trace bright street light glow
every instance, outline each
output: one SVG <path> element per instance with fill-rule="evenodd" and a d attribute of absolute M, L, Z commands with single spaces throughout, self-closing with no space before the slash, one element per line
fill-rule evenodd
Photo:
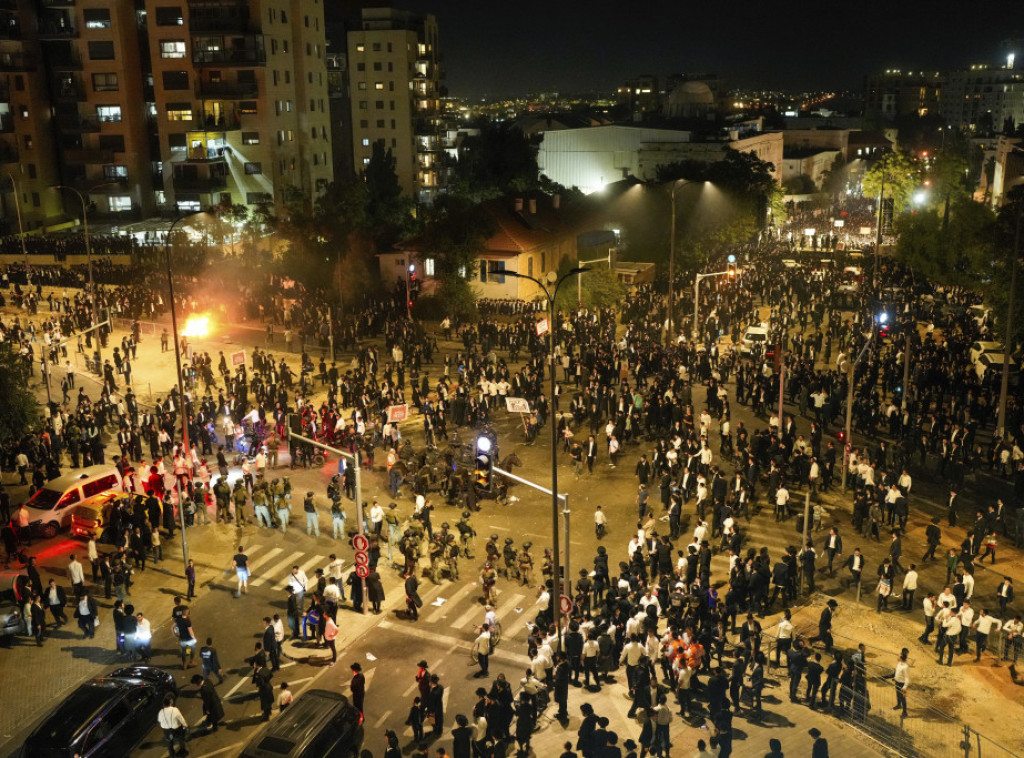
<path fill-rule="evenodd" d="M 888 318 L 888 314 L 887 313 L 883 311 L 879 316 L 879 322 L 883 325 L 887 323 Z"/>
<path fill-rule="evenodd" d="M 491 441 L 488 437 L 482 436 L 477 439 L 476 446 L 478 451 L 482 453 L 489 453 L 491 449 L 492 445 Z"/>
<path fill-rule="evenodd" d="M 734 254 L 730 254 L 727 259 L 729 263 L 735 263 L 736 259 L 736 258 Z"/>

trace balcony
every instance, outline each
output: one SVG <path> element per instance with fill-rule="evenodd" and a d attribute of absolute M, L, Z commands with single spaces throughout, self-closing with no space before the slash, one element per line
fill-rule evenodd
<path fill-rule="evenodd" d="M 212 148 L 208 150 L 200 145 L 188 149 L 186 156 L 181 162 L 184 163 L 209 165 L 216 163 L 224 167 L 219 170 L 223 173 L 227 173 L 226 161 L 231 152 L 231 148 L 227 146 L 216 148 Z M 190 138 L 195 138 L 195 133 L 189 132 Z"/>
<path fill-rule="evenodd" d="M 52 48 L 55 46 L 50 46 L 46 53 L 45 57 L 52 71 L 79 71 L 83 69 L 83 65 L 81 57 L 76 51 L 69 49 L 69 46 L 64 45 L 59 53 Z M 35 70 L 34 67 L 27 70 Z"/>
<path fill-rule="evenodd" d="M 6 144 L 0 143 L 0 164 L 19 163 L 19 154 L 16 148 Z"/>
<path fill-rule="evenodd" d="M 54 83 L 54 99 L 58 101 L 67 102 L 85 102 L 87 95 L 85 89 L 80 81 L 63 79 Z"/>
<path fill-rule="evenodd" d="M 63 151 L 65 161 L 69 164 L 84 164 L 88 165 L 99 164 L 107 164 L 115 162 L 115 156 L 114 152 L 110 150 L 90 149 L 72 149 Z"/>
<path fill-rule="evenodd" d="M 0 53 L 0 72 L 27 72 L 36 70 L 36 63 L 34 57 L 20 53 Z"/>
<path fill-rule="evenodd" d="M 14 130 L 14 120 L 13 115 L 9 113 L 0 115 L 0 133 L 12 133 Z"/>
<path fill-rule="evenodd" d="M 225 190 L 227 187 L 227 176 L 214 176 L 206 177 L 175 175 L 172 181 L 172 185 L 175 192 L 191 192 L 210 193 Z"/>
<path fill-rule="evenodd" d="M 16 19 L 3 19 L 0 23 L 0 39 L 7 40 L 22 40 L 22 34 L 20 25 Z"/>
<path fill-rule="evenodd" d="M 72 25 L 68 23 L 63 24 L 55 23 L 40 24 L 38 31 L 38 38 L 41 40 L 56 40 L 73 39 L 78 37 L 78 30 Z"/>
<path fill-rule="evenodd" d="M 216 82 L 200 80 L 196 82 L 195 89 L 196 97 L 202 99 L 218 99 L 257 98 L 259 90 L 256 82 L 225 81 Z"/>
<path fill-rule="evenodd" d="M 223 67 L 238 66 L 261 66 L 266 64 L 266 54 L 263 48 L 237 48 L 229 50 L 193 50 L 192 60 L 194 65 L 198 67 L 215 66 Z"/>
<path fill-rule="evenodd" d="M 96 133 L 100 131 L 100 123 L 97 119 L 91 118 L 73 118 L 65 120 L 59 118 L 57 122 L 60 129 L 66 132 L 77 133 Z"/>
<path fill-rule="evenodd" d="M 248 9 L 244 4 L 237 7 L 237 13 L 224 12 L 228 9 L 212 11 L 208 9 L 204 11 L 194 8 L 190 9 L 189 26 L 190 31 L 204 33 L 231 33 L 258 34 L 261 30 L 258 24 L 250 21 Z"/>

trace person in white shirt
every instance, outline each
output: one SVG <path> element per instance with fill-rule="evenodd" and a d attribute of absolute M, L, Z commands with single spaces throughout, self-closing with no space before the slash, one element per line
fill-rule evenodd
<path fill-rule="evenodd" d="M 781 666 L 781 656 L 784 652 L 787 656 L 787 663 L 789 658 L 789 651 L 791 647 L 794 627 L 791 621 L 791 610 L 785 609 L 783 618 L 780 621 L 778 627 L 775 667 Z"/>
<path fill-rule="evenodd" d="M 607 520 L 601 506 L 597 505 L 594 514 L 595 532 L 597 537 L 600 539 L 605 534 L 607 526 Z"/>
<path fill-rule="evenodd" d="M 84 572 L 81 564 L 73 553 L 69 558 L 68 569 L 68 575 L 76 598 L 81 597 L 84 590 Z"/>
<path fill-rule="evenodd" d="M 380 503 L 375 499 L 370 510 L 371 527 L 373 532 L 380 538 L 384 519 L 384 510 Z"/>
<path fill-rule="evenodd" d="M 975 612 L 969 601 L 965 600 L 958 613 L 961 628 L 957 652 L 962 654 L 968 652 L 967 640 L 969 631 L 974 621 L 975 616 Z"/>
<path fill-rule="evenodd" d="M 923 602 L 923 609 L 925 620 L 925 629 L 923 633 L 918 639 L 925 644 L 930 644 L 929 637 L 935 626 L 935 618 L 937 607 L 934 593 L 928 593 Z"/>
<path fill-rule="evenodd" d="M 1004 623 L 1002 629 L 1005 638 L 1005 642 L 1003 656 L 1003 660 L 1011 661 L 1011 651 L 1012 653 L 1012 661 L 1016 664 L 1024 639 L 1024 622 L 1022 619 L 1021 614 L 1017 614 L 1013 619 Z"/>
<path fill-rule="evenodd" d="M 780 485 L 775 496 L 775 505 L 776 503 L 775 516 L 777 522 L 783 520 L 788 517 L 788 509 L 787 505 L 789 500 L 789 493 L 784 485 Z"/>
<path fill-rule="evenodd" d="M 976 662 L 980 660 L 981 655 L 987 648 L 987 642 L 990 634 L 998 633 L 1002 627 L 1001 622 L 997 619 L 988 615 L 987 609 L 980 609 L 979 617 L 974 621 L 973 626 L 976 631 Z"/>
<path fill-rule="evenodd" d="M 963 574 L 963 579 L 962 579 L 965 589 L 965 600 L 970 600 L 973 596 L 975 585 L 973 574 L 965 570 Z"/>
<path fill-rule="evenodd" d="M 163 706 L 158 714 L 158 722 L 163 732 L 168 749 L 171 756 L 182 755 L 187 755 L 186 744 L 188 725 L 180 711 L 175 705 L 175 700 L 173 695 L 169 693 L 164 697 Z"/>
<path fill-rule="evenodd" d="M 304 595 L 308 586 L 308 579 L 305 573 L 300 569 L 298 565 L 294 565 L 288 580 L 288 586 L 292 588 L 293 592 L 297 597 L 299 607 L 302 608 L 304 600 Z"/>
<path fill-rule="evenodd" d="M 912 610 L 914 596 L 917 588 L 918 576 L 916 565 L 912 563 L 904 577 L 902 595 L 902 606 L 903 610 L 908 611 Z"/>
<path fill-rule="evenodd" d="M 896 691 L 897 705 L 892 709 L 895 710 L 902 708 L 902 717 L 908 717 L 907 709 L 906 692 L 910 683 L 908 658 L 909 650 L 903 647 L 894 671 L 894 679 Z"/>

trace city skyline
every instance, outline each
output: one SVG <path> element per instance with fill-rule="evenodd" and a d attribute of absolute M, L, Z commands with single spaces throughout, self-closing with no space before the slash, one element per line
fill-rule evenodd
<path fill-rule="evenodd" d="M 752 14 L 765 8 L 751 3 L 731 3 L 727 17 L 720 5 L 666 4 L 656 12 L 622 13 L 622 6 L 604 0 L 588 3 L 586 15 L 575 4 L 550 4 L 527 0 L 498 15 L 493 5 L 455 1 L 407 0 L 397 6 L 437 16 L 449 92 L 456 97 L 515 96 L 530 92 L 610 92 L 624 80 L 645 73 L 661 77 L 674 72 L 714 72 L 735 87 L 813 90 L 861 88 L 864 75 L 888 68 L 937 70 L 1003 61 L 1003 40 L 1024 37 L 1024 25 L 990 24 L 999 13 L 966 16 L 949 2 L 932 3 L 926 16 L 917 5 L 894 4 L 886 9 L 884 18 L 850 13 L 839 18 L 822 14 L 822 8 L 805 2 L 786 3 L 769 18 Z M 874 39 L 867 39 L 872 21 L 879 25 Z"/>

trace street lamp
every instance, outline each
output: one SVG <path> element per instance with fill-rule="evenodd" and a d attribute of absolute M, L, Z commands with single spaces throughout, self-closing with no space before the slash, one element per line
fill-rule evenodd
<path fill-rule="evenodd" d="M 28 256 L 25 239 L 21 212 L 20 209 L 20 190 L 17 180 L 9 173 L 4 170 L 3 175 L 11 181 L 18 223 L 19 233 L 24 259 L 26 270 L 26 283 L 28 275 Z"/>
<path fill-rule="evenodd" d="M 557 432 L 553 406 L 556 398 L 556 371 L 555 352 L 557 323 L 555 317 L 555 302 L 559 288 L 566 280 L 589 270 L 586 268 L 576 267 L 571 269 L 560 278 L 555 271 L 548 272 L 547 276 L 548 286 L 531 276 L 507 270 L 503 271 L 503 275 L 532 281 L 542 290 L 548 301 L 549 335 L 550 391 L 552 410 L 550 422 L 551 430 L 551 480 L 553 556 L 552 567 L 554 582 L 551 601 L 559 650 L 562 640 L 560 603 L 561 597 L 559 535 L 559 509 L 557 455 Z M 568 584 L 568 571 L 566 571 L 566 584 Z M 478 444 L 486 438 L 480 438 Z"/>
<path fill-rule="evenodd" d="M 92 301 L 93 318 L 97 330 L 96 339 L 97 337 L 96 356 L 100 357 L 100 349 L 102 344 L 98 300 L 95 290 L 93 274 L 93 266 L 87 214 L 87 206 L 85 195 L 75 187 L 64 185 L 53 185 L 53 189 L 70 191 L 77 195 L 80 201 L 82 209 L 82 217 L 86 247 L 90 294 Z M 99 188 L 121 183 L 112 181 L 98 184 L 87 190 L 86 195 Z M 102 377 L 103 371 L 99 360 L 97 360 L 96 371 Z"/>
<path fill-rule="evenodd" d="M 669 274 L 668 285 L 667 316 L 667 345 L 671 345 L 674 340 L 674 306 L 673 301 L 674 297 L 674 276 L 675 270 L 674 265 L 676 242 L 676 192 L 679 187 L 689 184 L 704 183 L 686 179 L 678 179 L 672 183 L 670 194 L 671 215 L 670 238 Z"/>
<path fill-rule="evenodd" d="M 411 280 L 415 272 L 415 264 L 410 263 L 407 269 L 407 273 L 405 278 L 406 290 L 407 317 L 410 321 L 412 319 L 411 310 L 412 303 L 411 296 Z"/>
<path fill-rule="evenodd" d="M 187 457 L 191 478 L 193 474 L 188 424 L 188 411 L 183 388 L 180 341 L 177 327 L 176 310 L 170 251 L 172 234 L 176 226 L 184 220 L 192 219 L 206 214 L 200 212 L 178 217 L 171 224 L 166 234 L 164 241 L 165 260 L 170 303 L 169 303 L 175 352 L 176 378 L 182 417 L 183 454 Z M 178 494 L 179 517 L 181 522 L 183 562 L 186 569 L 188 565 L 188 552 L 184 516 L 184 507 L 180 483 L 176 483 Z"/>
<path fill-rule="evenodd" d="M 1021 227 L 1024 216 L 1024 199 L 1017 199 L 1017 208 L 1015 234 L 1011 273 L 1011 278 L 1007 309 L 1007 320 L 1005 332 L 1005 352 L 1001 374 L 1000 391 L 996 427 L 998 435 L 1003 435 L 1005 431 L 1005 425 L 1009 378 L 1009 368 L 1013 352 L 1013 323 L 1015 294 L 1019 263 Z"/>
<path fill-rule="evenodd" d="M 728 276 L 731 281 L 735 279 L 736 273 L 736 256 L 731 253 L 728 257 L 728 265 L 726 270 L 722 271 L 707 273 L 698 273 L 695 275 L 694 288 L 694 298 L 693 321 L 691 333 L 694 340 L 698 339 L 700 334 L 697 326 L 699 317 L 699 285 L 704 279 L 713 278 L 721 276 Z"/>

